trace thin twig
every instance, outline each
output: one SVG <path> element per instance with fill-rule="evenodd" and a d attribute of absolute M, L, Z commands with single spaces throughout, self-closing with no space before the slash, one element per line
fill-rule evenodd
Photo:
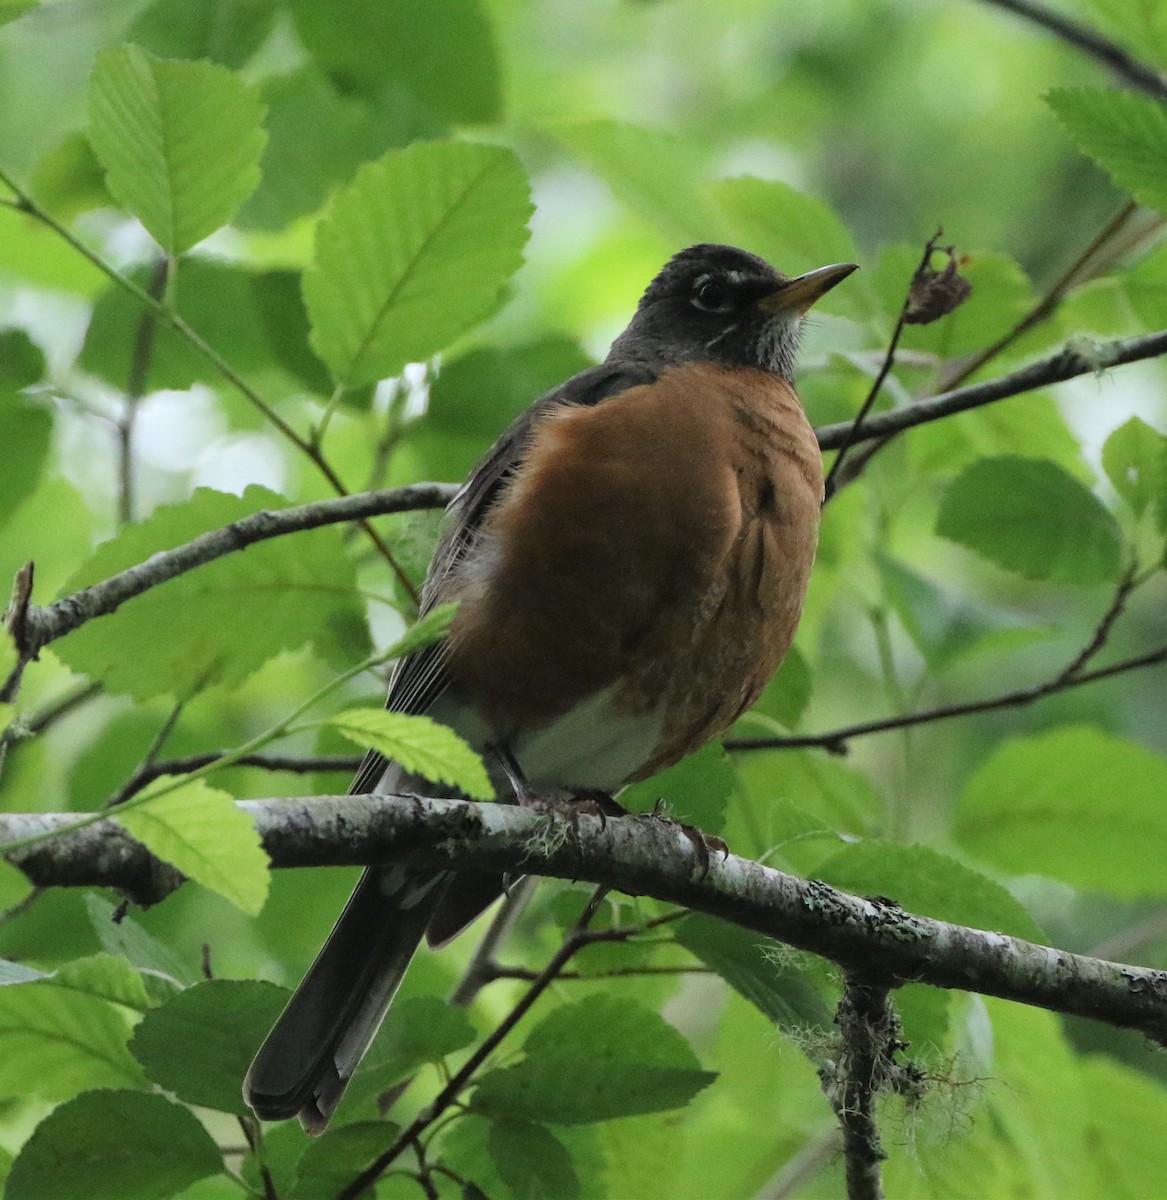
<path fill-rule="evenodd" d="M 515 883 L 508 891 L 502 904 L 476 948 L 460 982 L 450 997 L 450 1003 L 465 1008 L 470 1006 L 484 986 L 503 975 L 496 961 L 497 950 L 531 899 L 537 880 L 528 876 Z"/>
<path fill-rule="evenodd" d="M 836 457 L 827 474 L 824 485 L 824 504 L 830 500 L 836 489 L 836 479 L 846 455 L 875 402 L 894 363 L 898 347 L 912 302 L 911 286 L 907 290 L 881 366 L 860 409 L 851 423 L 850 432 L 839 447 Z M 925 245 L 921 261 L 913 275 L 913 280 L 929 266 L 938 240 L 942 235 L 942 229 L 938 229 Z"/>
<path fill-rule="evenodd" d="M 134 519 L 134 494 L 135 490 L 133 437 L 139 404 L 146 393 L 157 331 L 157 317 L 152 309 L 146 308 L 141 313 L 133 345 L 123 413 L 117 424 L 119 466 L 118 515 L 121 525 Z M 168 286 L 174 260 L 165 254 L 156 261 L 146 294 L 161 304 Z"/>
<path fill-rule="evenodd" d="M 771 749 L 820 748 L 836 754 L 846 754 L 848 741 L 854 738 L 990 711 L 1026 706 L 1055 693 L 1086 685 L 1126 672 L 1167 663 L 1167 644 L 1153 650 L 1092 671 L 1078 673 L 1069 678 L 1057 677 L 1042 683 L 984 700 L 943 706 L 898 716 L 857 723 L 820 734 L 728 739 L 724 743 L 726 750 L 747 751 Z"/>
<path fill-rule="evenodd" d="M 853 441 L 882 439 L 910 428 L 1043 387 L 1132 362 L 1167 355 L 1167 329 L 1146 335 L 1092 343 L 1085 347 L 1081 342 L 1066 345 L 1053 354 L 1008 374 L 925 398 L 907 406 L 870 416 Z M 820 447 L 825 450 L 837 449 L 847 437 L 854 421 L 846 421 L 816 428 Z"/>
<path fill-rule="evenodd" d="M 327 525 L 412 509 L 440 507 L 447 503 L 456 489 L 445 484 L 418 484 L 407 487 L 328 500 L 272 511 L 263 509 L 219 530 L 209 531 L 180 546 L 152 555 L 148 560 L 42 608 L 29 606 L 11 626 L 23 659 L 30 659 L 45 645 L 94 618 L 111 613 L 127 601 L 194 568 L 264 540 Z"/>
<path fill-rule="evenodd" d="M 0 733 L 0 745 L 19 742 L 24 739 L 34 737 L 102 692 L 102 684 L 98 682 L 88 682 L 78 686 L 47 706 L 39 712 Z"/>
<path fill-rule="evenodd" d="M 846 754 L 849 738 L 867 734 L 905 728 L 958 716 L 1029 704 L 1050 695 L 1127 670 L 1153 665 L 1167 659 L 1167 646 L 1088 674 L 1084 669 L 1104 647 L 1132 592 L 1158 571 L 1158 565 L 1139 573 L 1135 563 L 1124 572 L 1107 609 L 1097 623 L 1091 637 L 1082 650 L 1055 676 L 1043 683 L 984 700 L 940 707 L 915 713 L 902 713 L 890 718 L 857 724 L 819 735 L 725 740 L 726 750 L 738 750 L 819 747 L 836 754 Z"/>
<path fill-rule="evenodd" d="M 408 1146 L 412 1145 L 429 1126 L 456 1101 L 480 1067 L 556 978 L 568 961 L 585 946 L 601 941 L 618 941 L 631 936 L 635 929 L 622 928 L 594 931 L 587 928 L 606 889 L 600 887 L 548 964 L 507 1015 L 485 1039 L 428 1106 L 406 1127 L 387 1150 L 337 1194 L 336 1200 L 353 1200 L 374 1183 Z"/>
<path fill-rule="evenodd" d="M 1033 0 L 981 0 L 983 2 L 1016 14 L 1045 29 L 1104 64 L 1137 89 L 1159 100 L 1167 100 L 1167 83 L 1159 72 L 1136 59 L 1121 47 L 1092 28 L 1051 10 Z"/>
<path fill-rule="evenodd" d="M 1031 329 L 1052 315 L 1072 287 L 1086 279 L 1085 269 L 1096 256 L 1123 228 L 1138 210 L 1138 204 L 1132 200 L 1127 202 L 1103 227 L 1087 246 L 1047 289 L 1031 309 L 1018 320 L 1011 329 L 989 346 L 966 359 L 954 364 L 952 374 L 942 378 L 941 387 L 946 390 L 958 386 L 1010 346 Z"/>
<path fill-rule="evenodd" d="M 257 753 L 235 759 L 233 766 L 252 767 L 270 771 L 300 774 L 333 772 L 352 773 L 358 770 L 363 760 L 360 755 L 302 756 Z M 107 803 L 112 807 L 123 803 L 158 778 L 191 773 L 226 757 L 229 751 L 222 750 L 142 764 Z"/>

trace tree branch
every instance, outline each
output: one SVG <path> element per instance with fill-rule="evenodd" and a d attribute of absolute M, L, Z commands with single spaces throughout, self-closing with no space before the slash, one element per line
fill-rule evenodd
<path fill-rule="evenodd" d="M 987 994 L 1133 1029 L 1167 1045 L 1167 972 L 1119 965 L 907 913 L 889 901 L 852 897 L 818 881 L 801 879 L 730 854 L 704 862 L 682 827 L 666 821 L 577 815 L 575 820 L 512 806 L 415 797 L 329 796 L 238 802 L 254 821 L 275 866 L 364 865 L 406 855 L 416 864 L 551 876 L 602 884 L 716 916 L 828 959 L 852 975 L 875 976 L 886 986 L 909 981 Z M 179 883 L 178 873 L 158 861 L 110 819 L 6 854 L 37 886 L 101 886 L 118 888 L 144 902 L 159 899 Z M 5 842 L 68 830 L 78 814 L 0 814 L 0 835 Z"/>
<path fill-rule="evenodd" d="M 42 647 L 96 617 L 112 613 L 125 602 L 196 567 L 266 539 L 346 521 L 362 521 L 372 516 L 446 505 L 456 492 L 454 484 L 420 483 L 411 486 L 349 496 L 274 511 L 262 510 L 223 528 L 205 533 L 182 545 L 154 555 L 146 561 L 44 607 L 30 606 L 12 622 L 12 632 L 24 661 L 34 658 Z"/>
<path fill-rule="evenodd" d="M 1138 337 L 1090 343 L 1089 348 L 1071 342 L 1053 355 L 1006 375 L 932 396 L 901 408 L 869 416 L 851 441 L 855 443 L 882 438 L 918 425 L 930 422 L 1045 386 L 1132 362 L 1156 357 L 1167 353 L 1167 329 Z M 837 450 L 851 434 L 853 420 L 820 427 L 815 430 L 822 450 Z"/>
<path fill-rule="evenodd" d="M 981 0 L 985 3 L 1013 13 L 1047 30 L 1107 66 L 1135 88 L 1159 100 L 1167 100 L 1167 83 L 1159 72 L 1139 61 L 1115 43 L 1091 28 L 1053 11 L 1032 0 Z"/>

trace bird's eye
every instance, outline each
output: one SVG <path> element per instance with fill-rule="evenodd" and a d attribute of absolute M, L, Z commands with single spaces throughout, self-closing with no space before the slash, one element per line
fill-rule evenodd
<path fill-rule="evenodd" d="M 706 279 L 697 283 L 691 295 L 691 304 L 702 311 L 719 313 L 731 311 L 733 305 L 731 290 L 725 282 L 714 279 Z"/>

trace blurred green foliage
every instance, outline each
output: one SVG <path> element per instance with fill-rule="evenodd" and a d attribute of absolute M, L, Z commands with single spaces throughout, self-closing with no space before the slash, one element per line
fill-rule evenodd
<path fill-rule="evenodd" d="M 988 4 L 902 0 L 335 0 L 0 0 L 0 166 L 71 234 L 194 329 L 145 322 L 142 302 L 1 189 L 0 226 L 0 580 L 35 559 L 35 602 L 43 603 L 250 513 L 349 491 L 430 478 L 457 482 L 526 403 L 603 354 L 648 280 L 672 252 L 699 239 L 737 242 L 793 273 L 852 257 L 863 266 L 809 321 L 798 387 L 816 425 L 853 417 L 878 370 L 925 241 L 942 225 L 973 296 L 946 318 L 907 329 L 877 407 L 894 408 L 965 377 L 988 379 L 1072 344 L 1079 351 L 1167 327 L 1167 115 L 1054 35 Z M 370 1161 L 517 999 L 522 981 L 494 980 L 466 1015 L 447 1003 L 476 938 L 419 959 L 333 1130 L 314 1144 L 287 1125 L 240 1146 L 238 1080 L 271 1015 L 327 934 L 353 872 L 288 870 L 271 875 L 245 831 L 216 818 L 224 798 L 341 792 L 347 772 L 298 774 L 233 766 L 181 821 L 137 809 L 142 836 L 202 881 L 116 922 L 110 899 L 60 891 L 33 896 L 12 869 L 0 881 L 0 1168 L 9 1196 L 218 1197 L 271 1188 L 280 1198 L 332 1195 Z M 820 555 L 795 652 L 732 738 L 811 733 L 1016 691 L 1164 647 L 1167 411 L 1162 364 L 1148 360 L 914 428 L 888 445 L 824 510 Z M 706 750 L 628 795 L 724 836 L 735 852 L 947 919 L 1167 968 L 1167 874 L 1162 870 L 1167 740 L 1163 662 L 1013 707 L 846 740 L 846 759 L 823 748 Z M 426 1146 L 438 1194 L 508 1197 L 836 1196 L 843 1188 L 832 1117 L 814 1069 L 832 1055 L 838 982 L 826 965 L 709 918 L 693 916 L 646 939 L 589 947 L 467 1093 L 469 1105 Z M 7 811 L 97 811 L 148 760 L 242 746 L 404 630 L 412 600 L 365 536 L 330 529 L 264 543 L 157 588 L 44 650 L 0 721 L 19 732 L 92 681 L 102 685 L 0 758 L 0 804 Z M 1134 1036 L 915 984 L 898 992 L 910 1054 L 929 1075 L 923 1099 L 888 1098 L 881 1109 L 889 1196 L 1147 1196 L 1167 1190 L 1167 1070 Z M 1059 7 L 1154 67 L 1167 64 L 1167 23 L 1158 0 L 1065 0 Z M 546 882 L 516 924 L 502 958 L 538 971 L 582 909 L 583 890 Z M 280 752 L 345 754 L 327 713 L 379 704 L 384 683 L 370 674 L 343 682 Z M 407 578 L 419 580 L 438 530 L 435 514 L 410 512 L 377 523 Z M 1021 335 L 1013 332 L 1103 230 L 1100 249 Z M 447 746 L 413 745 L 434 773 L 473 769 Z M 598 924 L 658 916 L 655 902 L 617 900 Z M 397 1173 L 377 1185 L 380 1197 L 419 1195 L 418 1180 Z M 386 1085 L 418 1073 L 392 1114 L 378 1104 Z M 1101 624 L 1124 577 L 1136 582 L 1111 626 Z M 1147 207 L 1111 223 L 1131 195 Z"/>

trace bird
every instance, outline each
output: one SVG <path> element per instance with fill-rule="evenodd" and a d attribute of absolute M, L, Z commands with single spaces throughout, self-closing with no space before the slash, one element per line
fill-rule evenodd
<path fill-rule="evenodd" d="M 822 454 L 792 382 L 803 319 L 813 303 L 857 269 L 854 263 L 835 263 L 792 278 L 745 249 L 702 243 L 677 252 L 652 280 L 602 363 L 582 371 L 531 404 L 499 437 L 452 500 L 421 593 L 422 614 L 447 601 L 459 602 L 445 638 L 400 660 L 389 682 L 388 709 L 426 715 L 452 728 L 484 755 L 503 797 L 608 795 L 675 763 L 726 729 L 756 700 L 792 644 L 814 560 L 823 494 Z M 243 1082 L 246 1101 L 262 1120 L 298 1118 L 308 1133 L 322 1133 L 381 1024 L 420 942 L 441 947 L 503 893 L 498 876 L 392 862 L 367 868 L 327 941 L 260 1048 Z M 349 793 L 443 792 L 370 751 Z"/>

